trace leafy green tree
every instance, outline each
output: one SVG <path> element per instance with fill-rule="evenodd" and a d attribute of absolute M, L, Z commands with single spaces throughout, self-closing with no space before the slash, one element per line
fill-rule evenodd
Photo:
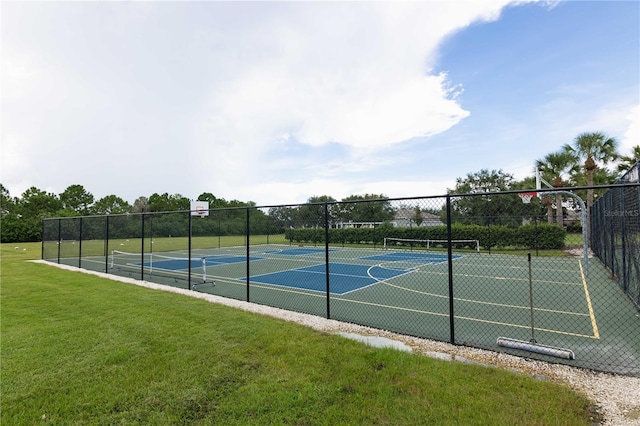
<path fill-rule="evenodd" d="M 294 215 L 294 218 L 297 226 L 311 227 L 316 228 L 321 228 L 325 226 L 325 217 L 324 204 L 329 203 L 334 204 L 336 201 L 333 197 L 326 195 L 320 196 L 313 196 L 308 199 L 306 203 L 298 207 Z M 330 227 L 335 221 L 334 208 L 332 204 L 329 214 Z"/>
<path fill-rule="evenodd" d="M 51 217 L 56 215 L 62 208 L 62 203 L 56 195 L 52 193 L 48 193 L 35 187 L 31 187 L 22 194 L 19 204 L 20 213 L 24 216 L 43 217 Z"/>
<path fill-rule="evenodd" d="M 581 166 L 582 170 L 575 168 L 574 175 L 577 174 L 574 178 L 576 182 L 581 181 L 579 173 L 583 171 L 586 177 L 586 182 L 587 186 L 593 186 L 594 182 L 595 170 L 605 167 L 609 163 L 616 160 L 619 156 L 617 152 L 618 142 L 615 138 L 609 137 L 601 132 L 593 132 L 591 133 L 582 133 L 575 138 L 573 145 L 568 144 L 563 146 L 563 150 L 572 155 L 575 163 Z M 593 190 L 587 191 L 587 208 L 589 209 L 593 203 Z"/>
<path fill-rule="evenodd" d="M 4 215 L 9 214 L 13 209 L 14 211 L 16 201 L 12 198 L 8 189 L 4 185 L 0 184 L 0 215 Z"/>
<path fill-rule="evenodd" d="M 607 168 L 602 168 L 598 167 L 593 173 L 593 185 L 608 185 L 617 181 L 619 177 L 619 173 L 615 170 Z M 587 186 L 589 185 L 586 174 L 582 170 L 574 173 L 571 179 L 571 186 Z M 607 188 L 594 188 L 592 191 L 594 201 L 608 190 Z M 585 203 L 588 198 L 588 192 L 591 190 L 573 190 Z"/>
<path fill-rule="evenodd" d="M 115 195 L 107 195 L 96 202 L 93 206 L 92 210 L 94 214 L 102 215 L 107 214 L 123 214 L 132 212 L 132 206 L 127 202 L 121 198 Z"/>
<path fill-rule="evenodd" d="M 256 205 L 255 202 L 251 201 L 245 202 L 238 200 L 234 199 L 227 202 L 226 203 L 226 207 L 251 207 Z M 224 202 L 224 199 L 220 199 L 223 200 Z"/>
<path fill-rule="evenodd" d="M 387 196 L 383 194 L 365 194 L 363 195 L 351 195 L 341 200 L 339 216 L 341 221 L 348 222 L 381 222 L 390 221 L 394 218 L 395 210 L 391 204 Z"/>
<path fill-rule="evenodd" d="M 154 193 L 149 198 L 149 211 L 153 212 L 185 211 L 190 209 L 190 200 L 187 198 L 179 194 L 175 194 L 171 195 L 167 193 L 160 194 Z"/>
<path fill-rule="evenodd" d="M 275 233 L 275 229 L 272 218 L 265 213 L 262 209 L 249 209 L 250 219 L 250 231 L 251 235 L 269 235 Z"/>
<path fill-rule="evenodd" d="M 547 154 L 543 159 L 536 161 L 536 167 L 540 172 L 544 180 L 550 182 L 554 188 L 561 188 L 569 184 L 569 177 L 571 172 L 575 167 L 574 156 L 565 150 L 560 151 Z M 562 194 L 555 194 L 556 214 L 556 223 L 560 226 L 564 225 L 563 217 Z M 541 200 L 547 209 L 548 223 L 552 225 L 553 204 L 552 197 L 543 195 Z"/>
<path fill-rule="evenodd" d="M 56 195 L 39 189 L 35 187 L 30 187 L 17 199 L 13 208 L 7 215 L 3 215 L 2 219 L 2 242 L 37 241 L 41 239 L 42 229 L 42 217 L 50 217 L 59 216 L 62 207 L 62 203 Z"/>
<path fill-rule="evenodd" d="M 623 173 L 631 169 L 634 165 L 640 161 L 640 145 L 637 145 L 632 148 L 632 151 L 630 155 L 623 155 L 619 157 L 621 161 L 617 169 L 618 171 Z"/>
<path fill-rule="evenodd" d="M 593 132 L 591 133 L 581 133 L 575 139 L 573 145 L 564 145 L 563 149 L 574 157 L 575 164 L 581 164 L 582 170 L 576 168 L 574 179 L 575 183 L 581 181 L 580 173 L 583 171 L 586 177 L 586 182 L 587 186 L 593 186 L 595 181 L 596 172 L 599 168 L 603 168 L 609 163 L 616 160 L 619 156 L 617 150 L 618 146 L 618 142 L 614 137 L 609 137 L 601 132 Z M 587 228 L 587 238 L 590 242 L 590 216 L 589 212 L 594 200 L 594 193 L 593 189 L 588 189 L 586 206 L 587 210 L 586 218 L 587 223 L 582 225 Z M 603 178 L 603 173 L 599 175 Z M 612 183 L 615 181 L 605 182 Z"/>
<path fill-rule="evenodd" d="M 295 225 L 297 210 L 296 208 L 288 206 L 284 206 L 280 207 L 273 207 L 269 209 L 268 214 L 271 218 L 273 222 L 275 227 L 281 232 L 287 229 L 294 227 Z"/>
<path fill-rule="evenodd" d="M 90 213 L 90 208 L 94 202 L 94 196 L 90 193 L 81 185 L 75 184 L 68 187 L 61 193 L 59 197 L 62 204 L 62 208 L 73 214 L 86 215 Z"/>
<path fill-rule="evenodd" d="M 256 203 L 251 201 L 247 202 L 236 200 L 232 200 L 228 201 L 220 197 L 216 197 L 212 192 L 204 192 L 197 197 L 197 201 L 207 201 L 212 212 L 204 220 L 204 222 L 198 221 L 196 223 L 204 223 L 213 234 L 230 235 L 239 235 L 246 233 L 246 222 L 247 208 L 256 206 Z M 267 217 L 266 213 L 259 209 L 249 209 L 250 224 L 250 233 L 269 233 L 272 225 L 271 218 Z"/>
<path fill-rule="evenodd" d="M 150 210 L 149 204 L 149 200 L 147 197 L 141 196 L 134 201 L 133 208 L 133 212 L 136 213 L 142 213 L 149 212 Z"/>
<path fill-rule="evenodd" d="M 533 175 L 526 177 L 519 181 L 516 181 L 511 184 L 511 190 L 517 190 L 536 191 L 536 177 Z"/>
<path fill-rule="evenodd" d="M 448 190 L 448 194 L 479 194 L 475 196 L 453 197 L 451 202 L 452 206 L 452 215 L 456 221 L 483 225 L 496 224 L 507 224 L 515 226 L 520 225 L 522 216 L 527 211 L 517 194 L 497 195 L 488 195 L 491 193 L 511 190 L 515 188 L 516 181 L 512 175 L 501 170 L 493 170 L 483 169 L 478 172 L 470 173 L 464 178 L 456 178 L 456 188 Z M 504 215 L 508 212 L 512 213 L 512 218 Z"/>
<path fill-rule="evenodd" d="M 4 185 L 0 184 L 0 242 L 14 242 L 19 241 L 16 234 L 17 230 L 16 228 L 17 224 L 17 216 L 15 207 L 16 201 L 12 198 L 8 189 Z"/>
<path fill-rule="evenodd" d="M 215 195 L 209 192 L 206 192 L 199 195 L 196 200 L 199 201 L 204 201 L 208 202 L 210 208 L 216 204 L 217 198 Z"/>

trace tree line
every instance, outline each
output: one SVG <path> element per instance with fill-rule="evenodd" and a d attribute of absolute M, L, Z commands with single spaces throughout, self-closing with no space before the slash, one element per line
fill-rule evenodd
<path fill-rule="evenodd" d="M 42 218 L 135 213 L 186 211 L 190 209 L 190 199 L 179 194 L 155 193 L 148 197 L 142 195 L 131 204 L 114 194 L 97 199 L 80 184 L 73 184 L 59 194 L 49 193 L 35 187 L 28 188 L 20 197 L 12 197 L 7 188 L 0 183 L 0 236 L 2 242 L 39 241 L 42 237 Z M 543 179 L 555 187 L 604 185 L 614 183 L 622 173 L 634 166 L 640 158 L 640 146 L 635 146 L 630 155 L 620 155 L 618 151 L 618 141 L 600 132 L 578 134 L 572 144 L 568 144 L 536 161 L 534 166 L 541 171 Z M 385 194 L 363 194 L 343 198 L 340 202 L 328 195 L 312 196 L 302 205 L 270 208 L 267 212 L 258 209 L 259 215 L 265 216 L 263 222 L 281 230 L 295 226 L 324 227 L 324 203 L 333 204 L 329 214 L 331 225 L 341 222 L 386 222 L 394 218 L 395 210 Z M 446 192 L 454 194 L 482 193 L 535 188 L 535 175 L 518 181 L 510 174 L 501 170 L 483 169 L 456 180 L 456 186 Z M 489 202 L 481 197 L 460 197 L 453 201 L 453 216 L 457 221 L 464 222 L 464 218 L 477 218 L 474 223 L 480 220 L 490 221 L 502 212 L 517 212 L 524 208 L 517 197 L 499 197 Z M 211 209 L 228 209 L 257 206 L 253 201 L 226 200 L 206 191 L 198 196 L 197 201 L 207 201 Z M 551 197 L 543 197 L 539 202 L 550 223 L 554 221 L 562 226 L 562 201 Z M 591 190 L 581 195 L 589 208 L 598 194 Z M 414 223 L 419 226 L 422 219 L 422 210 L 415 206 Z M 357 202 L 370 199 L 368 203 Z"/>

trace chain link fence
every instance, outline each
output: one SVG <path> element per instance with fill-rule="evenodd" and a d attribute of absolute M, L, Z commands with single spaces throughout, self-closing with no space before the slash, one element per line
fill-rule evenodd
<path fill-rule="evenodd" d="M 609 270 L 612 277 L 640 310 L 640 187 L 629 187 L 623 186 L 610 189 L 593 204 L 591 213 L 592 219 L 592 248 L 595 254 Z M 640 182 L 640 161 L 619 180 L 620 184 Z"/>
<path fill-rule="evenodd" d="M 628 215 L 624 218 L 593 214 L 591 222 L 592 247 L 597 257 L 590 256 L 574 201 L 565 195 L 541 193 L 529 203 L 523 203 L 518 192 L 456 194 L 428 197 L 217 209 L 200 218 L 190 211 L 49 219 L 43 221 L 42 259 L 110 274 L 159 283 L 415 336 L 596 370 L 640 376 L 640 316 L 637 308 L 638 260 L 639 216 Z M 609 188 L 624 199 L 625 207 L 638 200 L 639 183 L 627 183 Z M 608 246 L 599 252 L 597 246 Z"/>

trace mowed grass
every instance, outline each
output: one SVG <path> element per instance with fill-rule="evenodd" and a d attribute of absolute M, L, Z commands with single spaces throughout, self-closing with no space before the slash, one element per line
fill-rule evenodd
<path fill-rule="evenodd" d="M 489 367 L 447 362 L 391 349 L 376 349 L 351 340 L 314 331 L 303 326 L 171 293 L 148 289 L 25 261 L 40 256 L 39 244 L 4 244 L 1 248 L 1 425 L 57 424 L 72 425 L 99 424 L 231 424 L 254 425 L 279 424 L 312 425 L 369 424 L 392 425 L 438 424 L 491 425 L 588 425 L 595 409 L 586 398 L 560 385 Z"/>

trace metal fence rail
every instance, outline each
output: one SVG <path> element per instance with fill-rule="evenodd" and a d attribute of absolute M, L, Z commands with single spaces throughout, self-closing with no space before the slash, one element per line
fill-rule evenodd
<path fill-rule="evenodd" d="M 441 196 L 209 210 L 209 216 L 195 217 L 188 211 L 47 219 L 43 220 L 42 258 L 57 263 L 189 289 L 421 337 L 619 374 L 640 376 L 640 315 L 631 300 L 638 283 L 638 216 L 594 215 L 591 220 L 593 249 L 599 257 L 584 256 L 584 240 L 569 197 L 557 205 L 557 194 L 546 198 L 543 192 L 529 204 L 522 203 L 517 191 L 497 193 L 451 194 Z M 637 203 L 640 184 L 628 183 L 609 188 L 611 203 Z M 565 227 L 556 225 L 556 207 L 564 209 Z M 504 345 L 504 342 L 524 342 L 524 346 Z M 586 188 L 563 188 L 568 191 L 581 191 Z M 555 350 L 571 356 L 559 357 Z"/>

